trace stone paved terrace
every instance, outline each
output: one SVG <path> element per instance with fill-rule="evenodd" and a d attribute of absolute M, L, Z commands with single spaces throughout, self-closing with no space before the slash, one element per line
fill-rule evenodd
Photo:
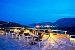
<path fill-rule="evenodd" d="M 32 38 L 28 38 L 29 41 L 27 43 L 27 38 L 23 39 L 21 36 L 21 40 L 20 40 L 13 38 L 12 40 L 11 35 L 6 35 L 8 36 L 2 35 L 0 35 L 0 50 L 75 50 L 75 42 L 70 40 L 69 37 L 69 35 L 59 34 L 55 34 L 51 33 L 50 36 L 50 38 L 48 35 L 44 35 L 41 42 L 39 42 L 35 45 L 30 45 L 31 41 L 32 43 Z"/>

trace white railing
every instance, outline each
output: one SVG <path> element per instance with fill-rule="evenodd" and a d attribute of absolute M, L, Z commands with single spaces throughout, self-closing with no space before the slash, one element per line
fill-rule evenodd
<path fill-rule="evenodd" d="M 75 41 L 75 38 L 73 38 L 71 37 L 74 36 L 75 37 L 75 35 L 71 35 L 70 36 L 70 40 L 71 40 Z"/>
<path fill-rule="evenodd" d="M 75 35 L 71 35 L 70 34 L 70 38 L 73 36 L 75 36 Z"/>

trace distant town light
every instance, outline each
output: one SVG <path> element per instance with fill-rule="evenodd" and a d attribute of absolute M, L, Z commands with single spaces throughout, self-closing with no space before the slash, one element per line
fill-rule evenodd
<path fill-rule="evenodd" d="M 51 27 L 48 25 L 44 26 L 47 27 Z"/>
<path fill-rule="evenodd" d="M 36 28 L 40 28 L 40 26 L 38 25 L 36 25 Z"/>

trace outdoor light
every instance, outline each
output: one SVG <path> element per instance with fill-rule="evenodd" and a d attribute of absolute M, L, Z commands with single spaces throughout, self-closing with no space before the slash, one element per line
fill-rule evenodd
<path fill-rule="evenodd" d="M 43 27 L 48 27 L 46 28 L 52 27 L 50 25 L 46 25 Z"/>
<path fill-rule="evenodd" d="M 28 30 L 24 30 L 24 33 L 30 33 L 30 31 Z"/>
<path fill-rule="evenodd" d="M 14 32 L 20 32 L 20 30 L 16 29 L 14 29 Z"/>

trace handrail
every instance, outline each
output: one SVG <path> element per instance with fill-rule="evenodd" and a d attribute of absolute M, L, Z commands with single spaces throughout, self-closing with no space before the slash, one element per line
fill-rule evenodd
<path fill-rule="evenodd" d="M 70 34 L 70 38 L 73 36 L 75 36 L 75 35 L 71 35 Z"/>
<path fill-rule="evenodd" d="M 72 38 L 72 36 L 75 36 L 75 35 L 70 35 L 70 40 L 71 40 L 75 41 L 75 38 Z"/>

